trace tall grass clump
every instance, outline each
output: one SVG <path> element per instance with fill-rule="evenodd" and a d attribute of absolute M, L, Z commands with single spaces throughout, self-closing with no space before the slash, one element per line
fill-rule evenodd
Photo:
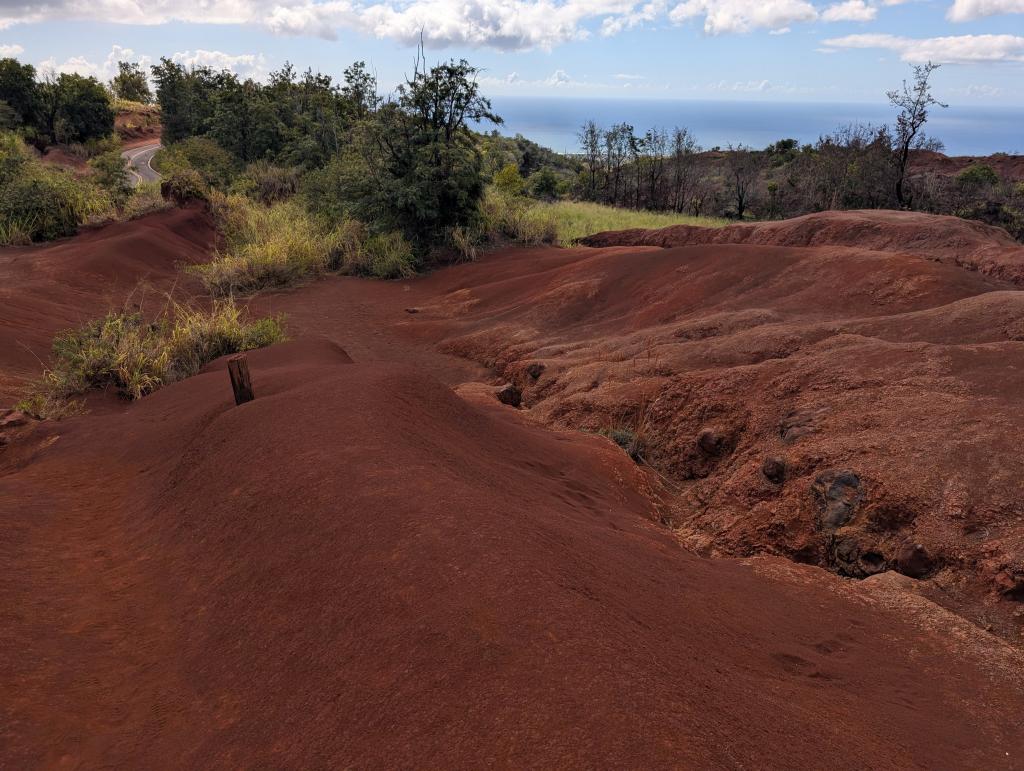
<path fill-rule="evenodd" d="M 135 187 L 132 194 L 123 204 L 121 214 L 122 219 L 130 220 L 154 212 L 170 208 L 173 204 L 161 194 L 161 182 L 143 182 Z"/>
<path fill-rule="evenodd" d="M 218 297 L 250 293 L 265 289 L 284 288 L 329 271 L 386 279 L 408 277 L 415 274 L 418 264 L 410 243 L 398 232 L 371 234 L 363 224 L 353 220 L 345 220 L 334 226 L 326 225 L 314 217 L 295 199 L 278 202 L 268 207 L 237 194 L 225 196 L 213 192 L 210 205 L 224 239 L 224 248 L 211 263 L 190 268 L 199 276 L 210 293 Z"/>
<path fill-rule="evenodd" d="M 543 202 L 520 195 L 510 194 L 492 186 L 488 191 L 480 207 L 480 224 L 476 240 L 500 243 L 503 239 L 524 245 L 556 244 L 563 246 L 573 246 L 583 237 L 604 231 L 638 228 L 650 229 L 682 224 L 715 227 L 727 225 L 727 220 L 656 212 L 630 210 L 594 203 L 570 201 Z M 464 251 L 458 244 L 454 244 L 459 251 Z"/>
<path fill-rule="evenodd" d="M 564 246 L 574 245 L 582 238 L 599 232 L 637 228 L 654 229 L 677 225 L 691 225 L 705 227 L 721 227 L 730 223 L 723 218 L 697 217 L 680 214 L 627 209 L 595 203 L 570 201 L 537 204 L 554 220 L 558 243 Z"/>
<path fill-rule="evenodd" d="M 243 310 L 230 301 L 217 301 L 209 311 L 171 303 L 157 318 L 149 320 L 137 312 L 113 312 L 80 328 L 62 332 L 53 340 L 51 365 L 18 408 L 42 418 L 60 417 L 76 410 L 73 398 L 92 390 L 113 389 L 125 399 L 138 399 L 169 383 L 197 374 L 202 367 L 220 356 L 270 345 L 284 338 L 282 322 L 279 318 L 248 320 Z"/>
<path fill-rule="evenodd" d="M 481 231 L 490 241 L 499 241 L 505 238 L 524 245 L 554 244 L 558 239 L 558 223 L 544 205 L 523 196 L 514 195 L 495 189 L 487 191 L 480 208 Z"/>
<path fill-rule="evenodd" d="M 224 248 L 212 262 L 192 268 L 212 294 L 219 297 L 250 293 L 263 289 L 288 287 L 327 270 L 337 243 L 336 234 L 319 227 L 301 206 L 291 200 L 268 207 L 254 202 L 242 195 L 223 196 L 211 194 L 211 206 L 224 240 Z"/>

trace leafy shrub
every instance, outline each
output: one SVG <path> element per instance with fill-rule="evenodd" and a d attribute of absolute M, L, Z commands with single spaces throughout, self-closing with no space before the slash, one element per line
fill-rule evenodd
<path fill-rule="evenodd" d="M 228 189 L 237 172 L 237 164 L 235 158 L 211 138 L 196 136 L 187 138 L 164 147 L 155 154 L 152 162 L 154 168 L 164 176 L 170 176 L 178 172 L 191 170 L 199 174 L 206 186 L 222 190 Z"/>
<path fill-rule="evenodd" d="M 525 182 L 518 169 L 514 164 L 507 164 L 493 176 L 493 187 L 500 193 L 507 196 L 514 196 L 523 194 L 525 191 Z"/>
<path fill-rule="evenodd" d="M 14 232 L 33 241 L 50 240 L 75 234 L 79 224 L 87 222 L 101 214 L 110 214 L 112 202 L 100 190 L 62 170 L 45 168 L 40 164 L 32 164 L 21 173 L 4 180 L 0 186 L 0 227 L 10 236 Z"/>
<path fill-rule="evenodd" d="M 299 188 L 299 173 L 297 169 L 272 165 L 265 161 L 259 161 L 249 166 L 233 187 L 235 191 L 243 193 L 266 205 L 272 204 L 294 196 Z"/>
<path fill-rule="evenodd" d="M 209 189 L 202 176 L 192 168 L 176 168 L 161 181 L 161 192 L 164 197 L 179 203 L 184 203 L 191 200 L 206 200 L 209 196 Z"/>
<path fill-rule="evenodd" d="M 133 193 L 126 161 L 119 150 L 115 149 L 96 156 L 89 163 L 93 170 L 93 174 L 96 184 L 109 193 L 115 202 L 122 205 Z"/>
<path fill-rule="evenodd" d="M 985 165 L 973 165 L 964 169 L 956 175 L 956 180 L 957 184 L 962 190 L 974 192 L 986 187 L 998 184 L 999 178 L 995 171 L 989 166 Z"/>
<path fill-rule="evenodd" d="M 527 181 L 527 185 L 530 193 L 533 197 L 548 200 L 554 199 L 558 196 L 560 184 L 560 179 L 550 167 L 546 166 L 531 174 Z"/>
<path fill-rule="evenodd" d="M 284 339 L 283 328 L 279 317 L 248 321 L 242 309 L 229 302 L 216 302 L 209 311 L 174 304 L 152 320 L 146 320 L 140 313 L 128 312 L 111 313 L 78 329 L 65 331 L 54 338 L 51 366 L 18 407 L 39 417 L 58 417 L 72 410 L 69 400 L 90 390 L 113 388 L 124 398 L 138 399 L 168 383 L 195 375 L 203 366 L 220 356 L 270 345 Z"/>

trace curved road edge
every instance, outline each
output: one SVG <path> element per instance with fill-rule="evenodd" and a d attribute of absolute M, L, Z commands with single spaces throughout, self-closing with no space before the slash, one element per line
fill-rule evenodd
<path fill-rule="evenodd" d="M 128 170 L 131 175 L 131 183 L 133 187 L 146 182 L 155 182 L 161 180 L 161 175 L 151 167 L 151 162 L 154 155 L 161 147 L 161 142 L 152 143 L 133 148 L 122 152 L 122 156 L 128 164 Z"/>

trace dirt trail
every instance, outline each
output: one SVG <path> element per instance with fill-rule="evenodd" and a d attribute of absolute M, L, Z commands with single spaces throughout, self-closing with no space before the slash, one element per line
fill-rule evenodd
<path fill-rule="evenodd" d="M 668 492 L 608 440 L 575 430 L 552 430 L 541 404 L 528 414 L 501 405 L 482 387 L 464 385 L 511 360 L 469 359 L 455 341 L 490 312 L 496 330 L 527 314 L 517 341 L 525 345 L 533 334 L 579 338 L 580 329 L 650 324 L 623 316 L 625 305 L 580 304 L 568 270 L 621 282 L 610 266 L 671 258 L 661 250 L 517 250 L 410 282 L 384 283 L 337 278 L 254 300 L 253 309 L 287 313 L 293 341 L 249 354 L 258 399 L 237 409 L 231 399 L 223 360 L 128 407 L 25 428 L 0 454 L 0 595 L 6 599 L 0 631 L 0 764 L 7 766 L 349 767 L 592 766 L 736 768 L 869 766 L 873 768 L 1024 768 L 1024 660 L 1018 651 L 893 582 L 853 582 L 778 558 L 741 561 L 697 557 L 660 524 L 653 503 Z M 561 377 L 553 347 L 541 380 Z M 980 290 L 968 283 L 942 292 L 954 298 Z M 515 300 L 526 291 L 547 293 L 547 302 Z M 661 313 L 646 297 L 642 313 Z"/>

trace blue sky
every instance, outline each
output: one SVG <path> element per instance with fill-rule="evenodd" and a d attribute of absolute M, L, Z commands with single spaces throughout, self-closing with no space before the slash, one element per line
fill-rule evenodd
<path fill-rule="evenodd" d="M 415 42 L 422 29 L 430 58 L 465 57 L 484 69 L 485 91 L 494 95 L 527 95 L 846 102 L 882 102 L 884 92 L 908 74 L 911 63 L 935 60 L 945 64 L 934 78 L 939 95 L 956 104 L 1024 106 L 1024 0 L 840 0 L 836 3 L 799 0 L 368 0 L 47 0 L 0 0 L 0 52 L 48 69 L 109 77 L 118 58 L 152 62 L 162 55 L 261 77 L 287 60 L 337 75 L 356 58 L 372 64 L 384 89 L 392 87 L 411 68 Z"/>

